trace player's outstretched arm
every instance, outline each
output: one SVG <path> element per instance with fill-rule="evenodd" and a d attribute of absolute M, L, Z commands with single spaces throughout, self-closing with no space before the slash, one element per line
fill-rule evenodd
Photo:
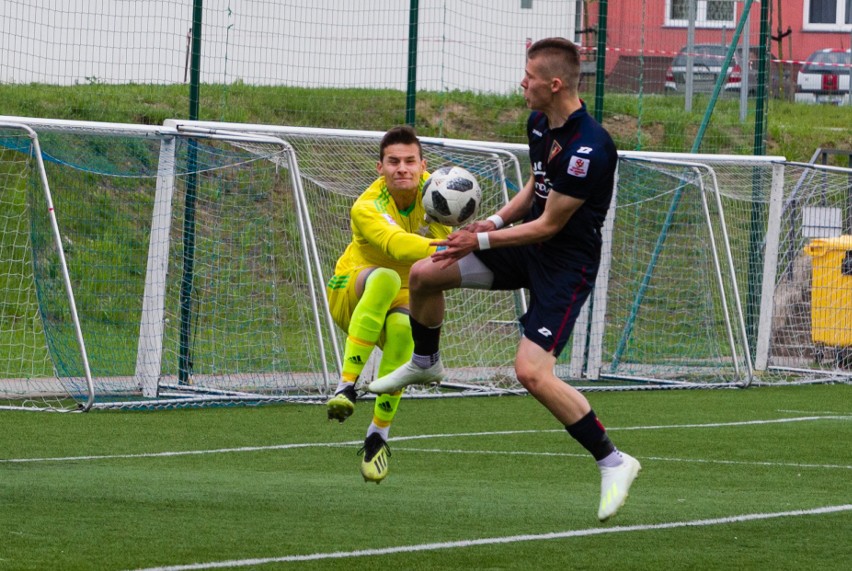
<path fill-rule="evenodd" d="M 498 230 L 503 227 L 523 219 L 529 211 L 531 207 L 534 195 L 533 191 L 534 177 L 531 176 L 528 180 L 523 189 L 493 215 L 484 220 L 480 220 L 472 223 L 461 229 L 465 231 L 474 233 Z M 499 224 L 495 220 L 495 218 L 499 220 Z"/>
<path fill-rule="evenodd" d="M 445 240 L 431 243 L 439 248 L 430 258 L 435 262 L 441 264 L 441 268 L 445 268 L 466 255 L 478 249 L 515 246 L 544 242 L 559 232 L 584 201 L 567 195 L 551 192 L 548 197 L 544 212 L 539 218 L 523 224 L 494 231 L 455 231 Z M 486 222 L 489 227 L 494 223 Z"/>
<path fill-rule="evenodd" d="M 356 204 L 351 211 L 352 223 L 356 226 L 363 237 L 374 247 L 385 254 L 398 261 L 411 263 L 427 257 L 436 250 L 430 243 L 432 239 L 407 232 L 397 224 L 395 220 L 388 215 L 377 210 L 371 204 Z"/>

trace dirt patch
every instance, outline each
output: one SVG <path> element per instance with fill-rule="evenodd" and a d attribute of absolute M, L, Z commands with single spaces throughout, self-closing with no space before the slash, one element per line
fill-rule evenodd
<path fill-rule="evenodd" d="M 430 102 L 417 103 L 417 115 L 420 126 L 429 128 L 441 133 L 443 137 L 452 138 L 467 138 L 477 131 L 478 123 L 477 114 L 469 111 L 468 107 L 456 102 L 443 102 L 439 107 Z"/>
<path fill-rule="evenodd" d="M 624 115 L 613 115 L 604 118 L 603 125 L 610 133 L 619 149 L 631 149 L 662 148 L 665 137 L 665 126 L 660 123 L 641 124 L 641 130 L 637 118 Z"/>

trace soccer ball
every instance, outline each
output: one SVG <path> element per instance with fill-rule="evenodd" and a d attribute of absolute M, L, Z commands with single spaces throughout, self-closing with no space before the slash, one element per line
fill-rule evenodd
<path fill-rule="evenodd" d="M 461 226 L 473 220 L 476 216 L 482 195 L 480 187 L 475 177 L 467 170 L 458 166 L 451 166 L 438 168 L 426 181 L 423 188 L 423 204 L 426 212 L 429 217 L 443 224 L 456 227 Z"/>

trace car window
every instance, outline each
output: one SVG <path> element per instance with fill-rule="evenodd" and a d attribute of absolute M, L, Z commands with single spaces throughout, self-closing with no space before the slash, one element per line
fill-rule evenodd
<path fill-rule="evenodd" d="M 695 45 L 693 55 L 694 53 L 693 61 L 695 66 L 720 67 L 724 62 L 728 47 L 719 45 Z M 674 61 L 672 65 L 678 67 L 682 67 L 686 65 L 687 61 L 687 49 L 683 48 Z"/>
<path fill-rule="evenodd" d="M 802 71 L 806 73 L 837 73 L 850 70 L 847 66 L 852 65 L 852 53 L 836 51 L 837 52 L 817 52 L 811 55 L 803 67 Z"/>

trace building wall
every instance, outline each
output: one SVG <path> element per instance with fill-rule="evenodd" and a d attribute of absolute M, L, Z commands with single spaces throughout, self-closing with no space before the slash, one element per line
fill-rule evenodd
<path fill-rule="evenodd" d="M 687 28 L 666 25 L 666 0 L 633 0 L 608 3 L 607 58 L 607 74 L 613 73 L 620 57 L 636 57 L 641 54 L 650 58 L 672 58 L 687 42 Z M 780 27 L 783 32 L 789 26 L 791 33 L 789 37 L 784 38 L 781 46 L 776 42 L 771 42 L 771 52 L 782 60 L 803 61 L 815 50 L 828 47 L 848 48 L 852 42 L 852 31 L 814 31 L 805 29 L 805 0 L 783 0 Z M 729 43 L 735 28 L 710 28 L 697 25 L 695 32 L 695 43 Z M 759 42 L 760 22 L 760 2 L 754 2 L 751 8 L 749 32 L 749 45 L 755 45 Z M 772 2 L 772 13 L 771 34 L 777 34 L 779 28 L 777 0 L 767 0 Z M 593 27 L 597 26 L 597 3 L 590 3 L 588 18 Z M 737 2 L 735 19 L 741 15 L 743 3 Z"/>
<path fill-rule="evenodd" d="M 409 6 L 407 0 L 239 0 L 205 0 L 203 13 L 201 79 L 206 83 L 325 87 L 406 89 L 408 80 Z M 86 83 L 181 83 L 187 81 L 188 54 L 193 2 L 189 0 L 141 0 L 114 2 L 99 0 L 64 0 L 60 2 L 22 2 L 18 0 L 0 0 L 0 82 L 65 84 Z M 424 91 L 467 90 L 504 93 L 516 91 L 522 78 L 527 42 L 554 35 L 574 37 L 577 3 L 573 0 L 533 0 L 526 9 L 520 0 L 420 0 L 417 53 L 417 88 Z"/>

